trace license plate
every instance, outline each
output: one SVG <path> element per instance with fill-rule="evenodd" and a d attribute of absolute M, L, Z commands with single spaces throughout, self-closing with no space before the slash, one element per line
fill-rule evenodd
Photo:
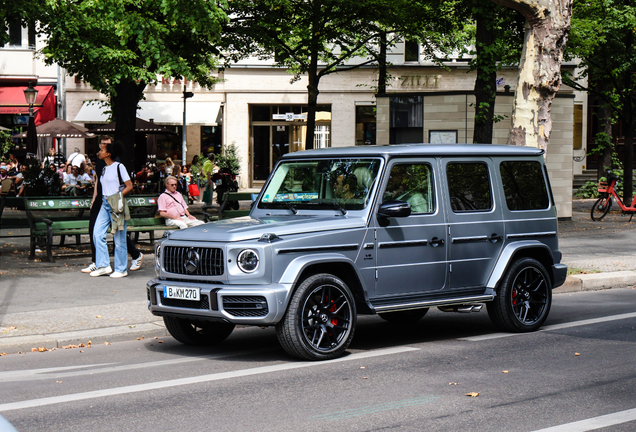
<path fill-rule="evenodd" d="M 164 286 L 163 291 L 163 297 L 166 298 L 187 300 L 198 301 L 200 300 L 200 288 L 173 287 L 169 286 Z"/>

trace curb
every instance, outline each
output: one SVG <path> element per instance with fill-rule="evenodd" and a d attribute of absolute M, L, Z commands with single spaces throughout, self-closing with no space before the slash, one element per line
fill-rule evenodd
<path fill-rule="evenodd" d="M 80 343 L 86 344 L 90 341 L 92 345 L 106 342 L 135 340 L 137 338 L 147 338 L 168 336 L 168 333 L 162 321 L 133 325 L 101 328 L 69 332 L 0 338 L 0 352 L 5 353 L 30 352 L 34 348 L 38 348 L 43 347 L 48 349 L 57 348 L 61 348 L 71 344 L 76 345 Z"/>
<path fill-rule="evenodd" d="M 573 275 L 567 277 L 565 283 L 560 287 L 554 289 L 554 293 L 562 293 L 601 290 L 615 288 L 623 288 L 636 286 L 636 271 L 616 271 L 618 272 L 597 273 Z"/>

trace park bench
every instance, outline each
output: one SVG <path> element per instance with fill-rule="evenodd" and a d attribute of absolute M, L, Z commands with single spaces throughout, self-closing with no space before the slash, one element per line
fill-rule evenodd
<path fill-rule="evenodd" d="M 249 215 L 251 208 L 251 204 L 249 209 L 240 209 L 240 206 L 236 204 L 242 201 L 250 201 L 252 204 L 257 198 L 259 193 L 241 192 L 225 192 L 222 203 L 219 209 L 218 218 L 219 220 L 244 216 Z"/>
<path fill-rule="evenodd" d="M 76 237 L 76 245 L 81 245 L 80 235 L 88 234 L 89 220 L 85 211 L 90 209 L 91 198 L 79 197 L 48 197 L 30 198 L 26 197 L 25 202 L 25 207 L 30 230 L 30 252 L 29 259 L 34 259 L 36 247 L 46 248 L 48 262 L 54 262 L 51 250 L 53 246 L 53 237 L 60 236 L 60 246 L 64 246 L 65 236 L 71 235 Z M 167 230 L 164 219 L 155 217 L 157 206 L 157 196 L 145 196 L 135 195 L 127 197 L 131 218 L 127 223 L 127 232 L 134 233 L 137 241 L 140 232 L 149 232 L 150 243 L 154 242 L 154 230 Z"/>

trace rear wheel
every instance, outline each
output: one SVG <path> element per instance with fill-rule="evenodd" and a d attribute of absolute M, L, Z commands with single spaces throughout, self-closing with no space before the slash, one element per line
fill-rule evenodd
<path fill-rule="evenodd" d="M 507 271 L 498 289 L 495 299 L 487 304 L 487 308 L 489 316 L 495 325 L 503 330 L 513 332 L 527 332 L 537 330 L 546 320 L 551 306 L 552 292 L 551 282 L 543 265 L 538 261 L 532 258 L 522 258 L 515 261 Z"/>
<path fill-rule="evenodd" d="M 428 307 L 424 309 L 418 309 L 401 311 L 393 312 L 379 313 L 378 315 L 383 319 L 391 323 L 402 324 L 409 324 L 414 323 L 418 321 L 424 317 L 428 311 Z"/>
<path fill-rule="evenodd" d="M 164 324 L 171 335 L 177 340 L 185 344 L 198 346 L 218 344 L 226 339 L 232 332 L 235 326 L 234 324 L 221 322 L 192 321 L 186 319 L 171 317 L 163 317 Z"/>
<path fill-rule="evenodd" d="M 605 194 L 605 195 L 600 197 L 594 204 L 591 211 L 591 219 L 594 221 L 599 221 L 604 218 L 609 211 L 612 204 L 612 200 L 610 195 Z"/>
<path fill-rule="evenodd" d="M 318 274 L 309 277 L 302 282 L 294 293 L 284 318 L 276 326 L 278 339 L 283 348 L 291 355 L 299 358 L 311 360 L 326 360 L 338 357 L 346 350 L 353 338 L 356 321 L 356 312 L 354 300 L 351 292 L 345 283 L 340 279 L 330 274 Z"/>

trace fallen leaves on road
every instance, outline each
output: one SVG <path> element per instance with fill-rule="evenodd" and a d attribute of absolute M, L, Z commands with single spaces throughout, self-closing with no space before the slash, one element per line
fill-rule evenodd
<path fill-rule="evenodd" d="M 44 347 L 39 347 L 37 348 L 32 348 L 31 352 L 44 352 L 48 351 L 48 349 Z"/>
<path fill-rule="evenodd" d="M 8 332 L 12 330 L 16 330 L 16 327 L 14 326 L 10 326 L 6 328 L 5 327 L 2 331 L 5 333 Z"/>
<path fill-rule="evenodd" d="M 112 345 L 112 344 L 108 342 L 104 342 L 105 345 Z"/>
<path fill-rule="evenodd" d="M 478 397 L 480 394 L 477 392 L 468 392 L 470 393 L 466 393 L 465 396 L 474 397 Z"/>
<path fill-rule="evenodd" d="M 454 382 L 450 382 L 449 385 L 459 385 L 459 383 Z"/>
<path fill-rule="evenodd" d="M 56 381 L 56 383 L 61 383 L 64 381 Z"/>
<path fill-rule="evenodd" d="M 77 345 L 70 344 L 62 347 L 64 349 L 84 348 L 88 347 L 89 348 L 91 347 L 91 343 L 89 340 L 88 345 L 88 346 L 82 343 L 80 343 Z M 82 352 L 84 351 L 79 351 Z"/>
<path fill-rule="evenodd" d="M 576 352 L 575 351 L 574 356 L 580 356 L 580 353 Z"/>
<path fill-rule="evenodd" d="M 504 370 L 501 372 L 506 374 L 510 372 L 507 370 Z"/>
<path fill-rule="evenodd" d="M 102 316 L 100 315 L 96 315 L 96 318 L 102 318 Z"/>
<path fill-rule="evenodd" d="M 3 352 L 1 354 L 0 352 L 0 356 L 4 356 L 7 354 Z"/>

